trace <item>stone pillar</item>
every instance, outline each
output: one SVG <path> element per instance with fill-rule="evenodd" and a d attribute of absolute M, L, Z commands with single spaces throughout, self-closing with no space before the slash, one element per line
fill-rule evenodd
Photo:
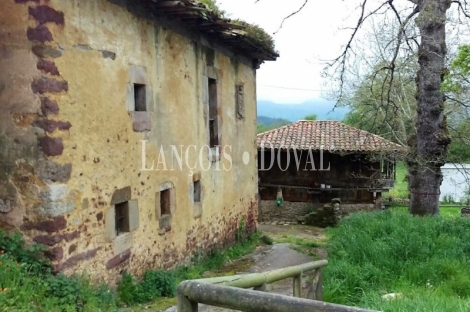
<path fill-rule="evenodd" d="M 375 208 L 377 209 L 381 209 L 382 207 L 382 194 L 381 192 L 377 192 L 376 194 L 375 203 Z"/>

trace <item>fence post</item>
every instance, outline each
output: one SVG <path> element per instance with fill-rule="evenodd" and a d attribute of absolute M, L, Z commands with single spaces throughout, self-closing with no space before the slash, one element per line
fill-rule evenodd
<path fill-rule="evenodd" d="M 323 300 L 322 289 L 322 273 L 320 268 L 314 271 L 314 274 L 311 286 L 310 287 L 307 295 L 307 299 L 321 301 Z"/>
<path fill-rule="evenodd" d="M 315 295 L 315 300 L 322 301 L 323 301 L 323 292 L 322 275 L 322 271 L 320 267 L 318 270 L 317 268 L 317 274 L 318 278 Z"/>
<path fill-rule="evenodd" d="M 177 311 L 180 312 L 198 312 L 198 304 L 199 303 L 190 301 L 186 296 L 179 294 L 177 296 Z"/>
<path fill-rule="evenodd" d="M 180 312 L 198 312 L 198 302 L 191 301 L 185 294 L 185 289 L 188 287 L 189 283 L 188 281 L 184 281 L 178 286 L 177 293 L 177 311 Z"/>
<path fill-rule="evenodd" d="M 293 296 L 296 297 L 300 298 L 301 296 L 301 292 L 302 286 L 301 288 L 302 282 L 302 274 L 301 274 L 294 276 L 293 281 Z"/>

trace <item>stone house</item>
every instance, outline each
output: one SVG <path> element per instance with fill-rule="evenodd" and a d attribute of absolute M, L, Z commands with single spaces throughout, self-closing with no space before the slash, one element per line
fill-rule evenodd
<path fill-rule="evenodd" d="M 192 0 L 167 1 L 163 0 L 1 0 L 0 5 L 0 205 L 0 228 L 7 230 L 19 230 L 30 240 L 46 245 L 55 270 L 68 273 L 85 271 L 97 280 L 113 282 L 123 270 L 137 275 L 149 268 L 169 268 L 190 258 L 195 252 L 233 242 L 239 222 L 245 222 L 247 230 L 252 231 L 257 227 L 256 110 L 256 71 L 264 61 L 275 60 L 278 56 L 271 39 L 260 30 L 240 21 L 229 21 L 204 5 Z"/>
<path fill-rule="evenodd" d="M 259 215 L 260 221 L 282 221 L 295 222 L 299 216 L 305 215 L 310 211 L 337 198 L 341 198 L 341 209 L 346 210 L 359 210 L 381 208 L 383 192 L 390 190 L 394 185 L 396 160 L 404 152 L 402 147 L 381 137 L 336 121 L 311 121 L 301 120 L 292 124 L 259 134 L 257 138 L 259 179 L 260 209 Z M 276 201 L 281 195 L 283 202 L 280 207 Z M 278 194 L 280 189 L 282 195 Z"/>

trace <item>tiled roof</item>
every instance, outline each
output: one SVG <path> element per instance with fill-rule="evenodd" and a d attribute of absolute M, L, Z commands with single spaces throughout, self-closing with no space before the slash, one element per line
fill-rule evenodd
<path fill-rule="evenodd" d="M 338 121 L 315 121 L 301 120 L 292 124 L 258 134 L 257 139 L 258 148 L 273 149 L 322 150 L 329 151 L 333 153 L 348 152 L 373 152 L 394 151 L 399 152 L 404 150 L 403 147 L 372 133 L 349 126 Z"/>

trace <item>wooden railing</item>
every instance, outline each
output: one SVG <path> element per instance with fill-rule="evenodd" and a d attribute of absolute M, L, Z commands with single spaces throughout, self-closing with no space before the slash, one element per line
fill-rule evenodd
<path fill-rule="evenodd" d="M 195 280 L 184 281 L 179 284 L 177 292 L 177 312 L 198 312 L 198 303 L 241 311 L 256 312 L 286 312 L 290 311 L 347 312 L 378 312 L 363 309 L 322 302 L 322 281 L 321 268 L 328 264 L 327 259 L 271 271 L 266 272 Z M 293 278 L 293 297 L 265 292 L 267 285 L 288 278 Z M 303 273 L 313 271 L 313 277 L 305 298 L 301 298 L 302 294 L 302 279 Z M 250 290 L 244 288 L 254 288 Z"/>

